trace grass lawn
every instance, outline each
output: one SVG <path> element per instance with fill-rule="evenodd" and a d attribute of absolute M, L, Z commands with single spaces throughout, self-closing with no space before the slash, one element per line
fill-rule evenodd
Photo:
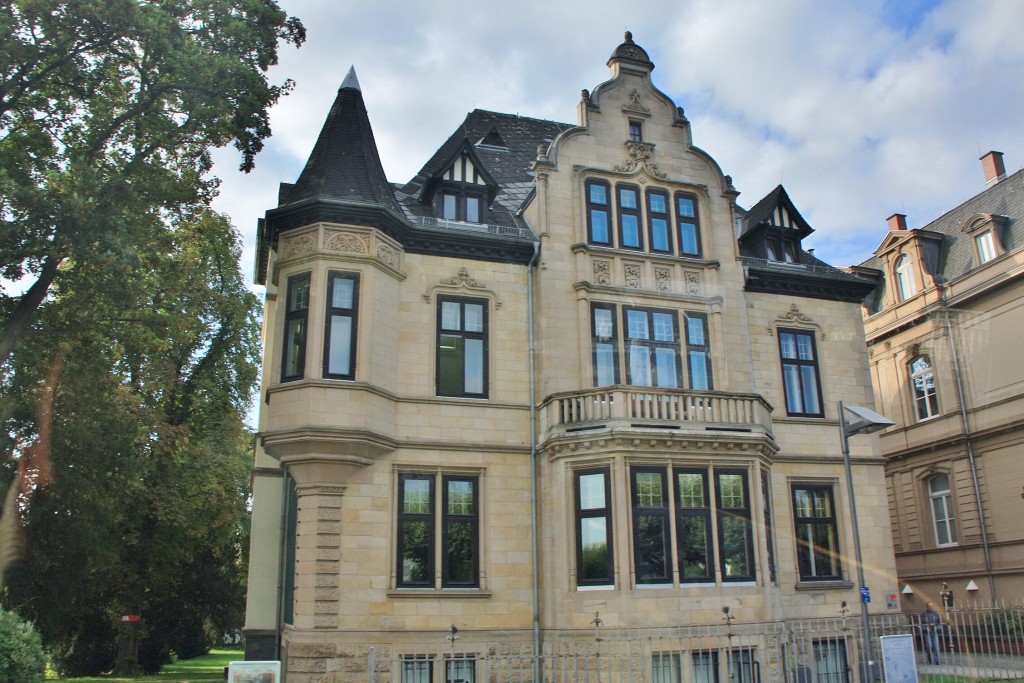
<path fill-rule="evenodd" d="M 239 649 L 212 649 L 210 654 L 186 660 L 181 660 L 164 666 L 159 673 L 131 678 L 109 676 L 60 679 L 77 683 L 100 683 L 146 681 L 166 683 L 182 683 L 196 681 L 222 681 L 224 668 L 231 662 L 244 659 L 244 652 Z"/>

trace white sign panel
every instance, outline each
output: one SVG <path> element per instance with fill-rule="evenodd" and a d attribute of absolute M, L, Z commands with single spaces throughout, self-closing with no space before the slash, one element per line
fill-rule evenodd
<path fill-rule="evenodd" d="M 916 683 L 918 679 L 915 653 L 913 639 L 913 635 L 899 635 L 881 636 L 881 640 L 884 675 L 886 683 Z"/>

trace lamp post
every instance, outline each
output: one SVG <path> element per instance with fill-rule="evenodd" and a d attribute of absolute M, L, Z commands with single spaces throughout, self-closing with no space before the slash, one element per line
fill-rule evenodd
<path fill-rule="evenodd" d="M 866 583 L 864 573 L 859 527 L 848 440 L 850 436 L 876 432 L 895 424 L 893 421 L 867 408 L 856 406 L 844 406 L 843 401 L 838 401 L 838 410 L 842 450 L 844 461 L 851 512 L 851 518 L 859 586 L 861 593 L 861 608 L 864 638 L 864 652 L 862 658 L 862 682 L 866 683 L 870 682 L 869 669 L 872 652 Z M 846 416 L 847 410 L 853 418 L 849 423 Z"/>

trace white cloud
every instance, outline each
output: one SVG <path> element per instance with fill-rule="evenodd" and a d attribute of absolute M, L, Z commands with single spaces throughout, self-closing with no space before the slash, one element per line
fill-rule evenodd
<path fill-rule="evenodd" d="M 256 219 L 276 204 L 277 184 L 296 180 L 349 65 L 355 64 L 385 169 L 393 181 L 407 181 L 474 107 L 573 122 L 580 89 L 592 88 L 609 76 L 604 64 L 627 28 L 655 61 L 654 83 L 684 107 L 692 122 L 695 143 L 716 158 L 742 192 L 740 203 L 749 206 L 782 181 L 816 232 L 809 243 L 820 257 L 842 266 L 868 257 L 885 233 L 885 218 L 893 212 L 907 213 L 910 227 L 919 227 L 984 188 L 978 156 L 992 148 L 1003 151 L 1012 170 L 1024 164 L 1024 133 L 1019 122 L 1024 103 L 1024 43 L 1017 38 L 1024 21 L 1024 3 L 996 0 L 898 1 L 782 0 L 762 3 L 733 0 L 652 0 L 623 5 L 575 0 L 489 4 L 459 0 L 445 3 L 282 0 L 282 8 L 305 22 L 309 41 L 298 51 L 285 46 L 273 79 L 294 78 L 298 86 L 272 112 L 274 135 L 250 176 L 234 172 L 238 160 L 229 152 L 218 153 L 216 171 L 224 181 L 218 208 L 230 214 L 247 239 L 246 268 L 250 268 Z"/>

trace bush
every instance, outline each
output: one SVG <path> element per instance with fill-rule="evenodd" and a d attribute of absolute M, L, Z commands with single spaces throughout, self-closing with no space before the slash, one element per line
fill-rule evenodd
<path fill-rule="evenodd" d="M 15 613 L 0 609 L 0 681 L 7 683 L 35 683 L 43 680 L 45 675 L 46 657 L 41 638 L 31 623 L 22 619 Z"/>

